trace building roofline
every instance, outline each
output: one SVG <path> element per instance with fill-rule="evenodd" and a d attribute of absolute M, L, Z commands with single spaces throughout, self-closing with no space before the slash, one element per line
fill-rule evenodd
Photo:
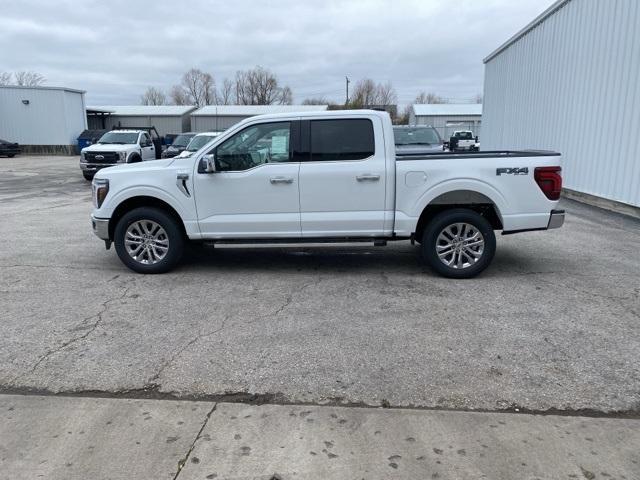
<path fill-rule="evenodd" d="M 557 11 L 562 8 L 572 0 L 557 0 L 550 6 L 533 20 L 511 37 L 505 42 L 483 59 L 483 64 L 487 63 L 523 37 Z"/>
<path fill-rule="evenodd" d="M 8 85 L 0 85 L 0 88 L 10 88 L 32 90 L 53 90 L 66 91 L 74 93 L 79 93 L 84 94 L 87 92 L 84 90 L 82 90 L 64 87 L 46 86 L 30 86 Z"/>

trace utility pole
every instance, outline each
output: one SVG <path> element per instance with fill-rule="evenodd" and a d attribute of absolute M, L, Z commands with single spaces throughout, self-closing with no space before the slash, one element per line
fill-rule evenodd
<path fill-rule="evenodd" d="M 349 85 L 350 81 L 348 77 L 346 76 L 345 75 L 346 85 L 346 95 L 345 106 L 347 106 L 349 102 Z"/>

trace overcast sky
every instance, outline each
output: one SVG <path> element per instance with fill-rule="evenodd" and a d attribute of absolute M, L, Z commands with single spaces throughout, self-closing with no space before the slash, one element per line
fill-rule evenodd
<path fill-rule="evenodd" d="M 0 71 L 33 70 L 45 75 L 48 85 L 86 89 L 88 105 L 137 104 L 147 85 L 169 90 L 191 66 L 213 73 L 218 84 L 238 70 L 260 65 L 273 71 L 281 81 L 293 89 L 295 104 L 310 96 L 324 96 L 339 103 L 344 101 L 344 75 L 355 81 L 366 76 L 378 81 L 393 81 L 401 104 L 411 101 L 420 90 L 430 91 L 455 100 L 473 97 L 483 89 L 483 58 L 550 5 L 553 0 L 363 0 L 177 1 L 102 1 L 0 0 Z"/>

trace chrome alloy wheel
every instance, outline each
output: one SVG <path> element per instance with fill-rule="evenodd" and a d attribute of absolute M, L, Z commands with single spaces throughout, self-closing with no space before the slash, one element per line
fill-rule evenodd
<path fill-rule="evenodd" d="M 485 241 L 483 235 L 477 228 L 470 224 L 466 223 L 455 223 L 444 228 L 437 237 L 436 246 L 436 252 L 440 260 L 450 268 L 459 269 L 469 268 L 478 262 L 482 256 L 484 251 Z"/>
<path fill-rule="evenodd" d="M 145 219 L 133 222 L 126 230 L 124 242 L 126 250 L 130 257 L 141 264 L 150 265 L 160 262 L 167 254 L 169 250 L 169 239 L 166 232 L 163 227 L 154 221 Z"/>

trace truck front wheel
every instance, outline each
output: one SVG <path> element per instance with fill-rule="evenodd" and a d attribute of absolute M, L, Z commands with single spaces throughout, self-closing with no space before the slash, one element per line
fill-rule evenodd
<path fill-rule="evenodd" d="M 141 273 L 150 274 L 163 273 L 172 269 L 181 259 L 184 248 L 184 238 L 178 222 L 169 214 L 160 209 L 148 207 L 141 207 L 132 210 L 124 215 L 117 223 L 114 234 L 114 241 L 117 254 L 123 263 L 132 270 Z"/>
<path fill-rule="evenodd" d="M 456 208 L 439 213 L 429 222 L 424 231 L 421 247 L 423 258 L 431 268 L 445 277 L 454 278 L 471 278 L 483 271 L 490 263 L 495 253 L 496 241 L 492 227 L 486 219 L 476 212 L 468 209 Z"/>

